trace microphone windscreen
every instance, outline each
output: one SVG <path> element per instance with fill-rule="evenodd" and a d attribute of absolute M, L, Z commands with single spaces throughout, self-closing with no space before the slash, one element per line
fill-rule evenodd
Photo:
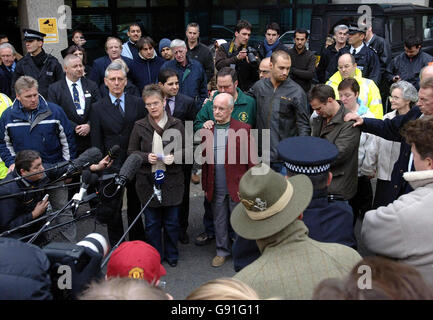
<path fill-rule="evenodd" d="M 108 156 L 113 160 L 117 158 L 121 150 L 120 146 L 119 145 L 115 145 L 111 147 L 108 152 Z"/>
<path fill-rule="evenodd" d="M 93 173 L 89 170 L 84 170 L 82 173 L 81 182 L 89 186 L 91 185 L 95 185 L 98 181 L 98 175 L 94 173 Z"/>
<path fill-rule="evenodd" d="M 94 147 L 91 147 L 83 152 L 78 158 L 72 161 L 75 166 L 80 167 L 88 163 L 93 164 L 97 163 L 101 160 L 103 156 L 101 152 L 98 148 Z"/>
<path fill-rule="evenodd" d="M 126 160 L 122 166 L 119 173 L 119 176 L 124 177 L 129 181 L 131 181 L 134 177 L 137 172 L 142 165 L 142 158 L 140 155 L 136 154 L 131 154 Z"/>

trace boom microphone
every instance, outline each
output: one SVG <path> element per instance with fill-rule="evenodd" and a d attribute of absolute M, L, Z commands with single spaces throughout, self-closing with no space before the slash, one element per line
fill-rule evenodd
<path fill-rule="evenodd" d="M 110 161 L 113 160 L 115 160 L 118 156 L 121 150 L 120 146 L 118 145 L 113 145 L 108 151 L 108 155 L 110 159 Z"/>
<path fill-rule="evenodd" d="M 115 179 L 115 183 L 117 186 L 116 193 L 121 187 L 125 187 L 126 183 L 132 180 L 139 169 L 142 165 L 142 158 L 140 155 L 136 154 L 131 154 L 126 160 L 122 166 L 120 170 L 119 174 Z"/>
<path fill-rule="evenodd" d="M 102 158 L 103 157 L 101 152 L 98 148 L 94 147 L 91 147 L 83 152 L 77 159 L 73 160 L 72 160 L 71 164 L 67 167 L 66 172 L 62 175 L 62 179 L 63 178 L 73 173 L 76 173 L 81 171 L 87 167 L 91 166 L 90 165 L 98 163 Z"/>
<path fill-rule="evenodd" d="M 82 176 L 81 178 L 82 182 L 79 192 L 74 195 L 72 199 L 74 200 L 72 207 L 73 211 L 74 215 L 76 211 L 77 210 L 80 203 L 83 199 L 83 197 L 87 195 L 87 190 L 89 186 L 96 183 L 98 179 L 98 177 L 96 174 L 92 173 L 88 170 L 84 170 L 86 171 L 83 171 Z"/>

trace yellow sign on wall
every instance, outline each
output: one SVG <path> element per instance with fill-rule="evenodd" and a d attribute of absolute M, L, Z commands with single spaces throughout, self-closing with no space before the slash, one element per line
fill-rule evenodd
<path fill-rule="evenodd" d="M 59 34 L 57 24 L 57 18 L 52 17 L 50 18 L 38 18 L 39 31 L 46 34 L 44 38 L 44 42 L 47 43 L 58 43 L 59 41 Z"/>

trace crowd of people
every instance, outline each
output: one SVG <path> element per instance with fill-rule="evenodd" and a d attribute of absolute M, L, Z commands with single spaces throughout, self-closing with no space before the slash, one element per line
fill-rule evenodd
<path fill-rule="evenodd" d="M 188 295 L 189 300 L 236 299 L 433 299 L 433 252 L 429 206 L 433 175 L 433 57 L 422 51 L 422 41 L 415 35 L 407 36 L 402 53 L 393 58 L 389 44 L 371 30 L 352 25 L 336 25 L 320 55 L 320 62 L 307 47 L 309 32 L 303 28 L 295 31 L 293 49 L 279 42 L 280 26 L 272 21 L 264 29 L 264 39 L 255 49 L 248 44 L 253 27 L 247 20 L 238 20 L 232 41 L 217 40 L 212 50 L 200 42 L 200 26 L 196 23 L 187 24 L 184 40 L 163 38 L 158 43 L 148 36 L 142 36 L 141 25 L 134 23 L 129 26 L 126 43 L 115 37 L 107 37 L 105 44 L 106 54 L 90 63 L 86 60 L 85 32 L 77 30 L 72 33 L 72 45 L 62 51 L 63 65 L 43 48 L 45 34 L 28 28 L 23 31 L 27 54 L 22 58 L 8 41 L 0 44 L 0 196 L 0 215 L 0 259 L 20 262 L 20 253 L 39 259 L 28 263 L 32 270 L 20 269 L 12 274 L 10 267 L 1 264 L 0 298 L 19 298 L 20 290 L 13 289 L 15 281 L 47 272 L 47 259 L 38 247 L 21 245 L 18 240 L 33 235 L 55 211 L 62 210 L 55 222 L 66 224 L 57 231 L 63 241 L 77 243 L 76 223 L 66 223 L 75 215 L 73 208 L 65 207 L 76 190 L 66 186 L 80 180 L 79 175 L 63 170 L 59 163 L 70 163 L 96 148 L 101 155 L 86 165 L 101 178 L 94 185 L 103 196 L 113 185 L 113 179 L 104 179 L 103 175 L 119 176 L 129 159 L 139 159 L 140 165 L 136 173 L 121 185 L 125 189 L 129 240 L 118 246 L 126 229 L 122 221 L 123 193 L 107 201 L 105 220 L 109 242 L 115 249 L 108 263 L 105 279 L 93 281 L 85 291 L 75 297 L 82 299 L 172 299 L 160 279 L 166 272 L 163 261 L 175 269 L 182 252 L 177 243 L 188 244 L 191 238 L 188 232 L 190 183 L 201 183 L 204 194 L 203 233 L 194 236 L 193 242 L 198 246 L 209 245 L 215 240 L 215 257 L 208 263 L 218 269 L 232 256 L 235 277 L 212 280 Z M 33 283 L 22 298 L 50 298 L 48 277 L 39 275 L 39 283 Z M 361 257 L 354 231 L 356 222 L 362 222 L 361 241 L 371 252 L 387 258 Z M 370 268 L 370 287 L 366 289 L 359 286 L 360 267 Z M 42 246 L 51 241 L 52 233 L 36 234 L 35 244 Z M 156 187 L 155 176 L 164 172 L 164 183 Z M 144 221 L 135 219 L 145 205 Z M 374 195 L 371 181 L 378 178 Z M 115 146 L 119 149 L 115 157 L 110 154 Z"/>

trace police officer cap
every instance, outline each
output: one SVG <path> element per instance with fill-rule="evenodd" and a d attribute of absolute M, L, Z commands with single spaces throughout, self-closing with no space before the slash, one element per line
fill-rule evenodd
<path fill-rule="evenodd" d="M 364 33 L 366 32 L 365 28 L 360 28 L 356 25 L 353 25 L 349 26 L 348 34 Z"/>
<path fill-rule="evenodd" d="M 283 160 L 288 171 L 298 174 L 314 175 L 329 171 L 331 163 L 338 155 L 338 150 L 336 146 L 325 139 L 308 136 L 300 136 L 298 137 L 291 137 L 283 140 L 278 144 L 277 148 L 279 159 Z"/>
<path fill-rule="evenodd" d="M 29 29 L 25 29 L 23 30 L 24 36 L 24 41 L 31 40 L 38 40 L 43 41 L 46 34 L 40 32 L 35 30 Z"/>

